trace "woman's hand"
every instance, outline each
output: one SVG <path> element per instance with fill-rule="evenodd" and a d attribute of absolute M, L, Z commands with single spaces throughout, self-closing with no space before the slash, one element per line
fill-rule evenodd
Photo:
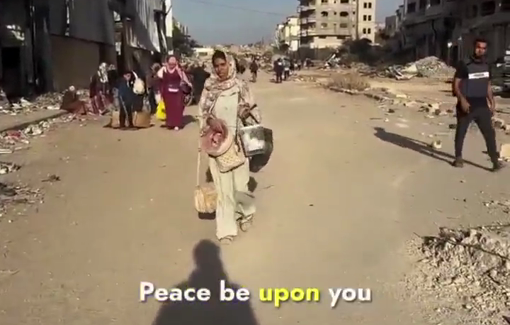
<path fill-rule="evenodd" d="M 245 106 L 241 108 L 239 112 L 239 117 L 243 119 L 245 119 L 250 116 L 251 110 L 252 109 L 248 106 Z"/>

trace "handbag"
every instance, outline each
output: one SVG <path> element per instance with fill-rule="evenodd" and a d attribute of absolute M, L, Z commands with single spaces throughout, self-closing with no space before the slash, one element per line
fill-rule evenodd
<path fill-rule="evenodd" d="M 251 114 L 248 116 L 256 123 L 252 124 L 247 123 L 246 119 L 242 120 L 244 126 L 240 128 L 239 137 L 241 139 L 241 143 L 246 156 L 250 158 L 249 162 L 250 164 L 250 171 L 255 173 L 258 172 L 267 165 L 272 155 L 274 148 L 273 135 L 273 131 L 270 129 L 262 126 L 258 120 Z"/>
<path fill-rule="evenodd" d="M 146 100 L 144 100 L 144 104 L 142 110 L 140 111 L 135 111 L 133 114 L 133 123 L 135 127 L 140 128 L 149 128 L 151 125 L 151 115 L 150 110 L 146 109 L 148 108 L 148 103 L 147 105 Z"/>
<path fill-rule="evenodd" d="M 216 211 L 217 205 L 217 192 L 213 183 L 206 183 L 200 186 L 200 177 L 201 157 L 201 153 L 202 152 L 198 151 L 197 159 L 196 180 L 196 187 L 194 193 L 194 199 L 195 209 L 200 213 L 212 213 Z"/>
<path fill-rule="evenodd" d="M 110 122 L 107 126 L 111 127 L 112 128 L 119 128 L 120 126 L 120 113 L 118 110 L 114 110 L 113 112 L 112 110 Z"/>
<path fill-rule="evenodd" d="M 142 95 L 145 94 L 145 85 L 144 81 L 140 78 L 138 76 L 134 71 L 133 73 L 135 80 L 133 86 L 133 92 L 138 95 Z"/>
<path fill-rule="evenodd" d="M 231 146 L 226 152 L 219 156 L 215 157 L 215 160 L 218 166 L 220 173 L 226 173 L 231 171 L 237 168 L 246 163 L 246 158 L 241 150 L 235 141 L 233 141 Z"/>
<path fill-rule="evenodd" d="M 183 94 L 187 95 L 191 93 L 192 89 L 187 83 L 183 82 L 181 82 L 180 87 L 180 88 L 183 93 Z"/>

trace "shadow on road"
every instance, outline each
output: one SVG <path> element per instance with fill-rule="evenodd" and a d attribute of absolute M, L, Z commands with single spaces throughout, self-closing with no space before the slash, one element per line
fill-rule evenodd
<path fill-rule="evenodd" d="M 430 147 L 427 143 L 414 139 L 394 133 L 388 132 L 383 128 L 379 127 L 374 127 L 375 132 L 374 135 L 381 140 L 398 146 L 402 148 L 409 149 L 416 152 L 430 157 L 447 163 L 451 165 L 454 159 L 454 156 L 443 152 L 438 151 Z M 484 170 L 490 171 L 490 169 L 481 165 L 468 161 L 464 160 L 464 164 L 465 163 Z"/>
<path fill-rule="evenodd" d="M 196 123 L 198 121 L 194 116 L 190 115 L 184 115 L 183 118 L 183 127 L 185 127 L 190 124 Z"/>
<path fill-rule="evenodd" d="M 179 325 L 183 324 L 190 325 L 236 325 L 240 324 L 247 325 L 257 325 L 258 323 L 249 301 L 246 302 L 233 300 L 228 302 L 220 301 L 220 281 L 225 279 L 225 288 L 229 288 L 235 291 L 240 288 L 240 286 L 230 282 L 223 266 L 220 256 L 220 248 L 215 244 L 208 240 L 203 240 L 195 246 L 193 254 L 196 267 L 190 275 L 188 280 L 173 287 L 183 290 L 190 288 L 207 288 L 211 293 L 211 297 L 209 301 L 205 302 L 169 302 L 162 305 L 152 325 Z"/>

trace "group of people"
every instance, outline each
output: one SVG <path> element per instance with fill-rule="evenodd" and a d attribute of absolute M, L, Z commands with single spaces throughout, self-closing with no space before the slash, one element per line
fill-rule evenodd
<path fill-rule="evenodd" d="M 273 64 L 273 69 L 275 73 L 276 79 L 276 83 L 280 83 L 283 81 L 289 80 L 288 79 L 292 73 L 293 74 L 296 69 L 299 70 L 301 69 L 301 65 L 300 63 L 293 60 L 294 59 L 283 58 L 279 57 L 281 58 L 276 59 Z"/>
<path fill-rule="evenodd" d="M 101 63 L 98 69 L 91 78 L 89 89 L 89 102 L 80 99 L 76 90 L 72 85 L 65 93 L 61 108 L 72 113 L 83 115 L 87 114 L 104 115 L 115 110 L 119 110 L 119 128 L 123 130 L 137 130 L 134 124 L 134 112 L 139 112 L 143 110 L 150 110 L 151 115 L 155 113 L 159 104 L 164 103 L 166 119 L 163 126 L 169 129 L 178 130 L 183 128 L 183 116 L 185 105 L 185 96 L 193 96 L 192 101 L 198 105 L 206 80 L 211 75 L 205 71 L 205 65 L 194 64 L 188 67 L 182 67 L 175 56 L 170 56 L 163 64 L 157 63 L 153 64 L 146 76 L 131 70 L 126 70 L 120 76 L 115 66 Z"/>

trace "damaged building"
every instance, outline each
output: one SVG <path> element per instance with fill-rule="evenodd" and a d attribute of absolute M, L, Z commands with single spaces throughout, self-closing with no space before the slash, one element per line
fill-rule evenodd
<path fill-rule="evenodd" d="M 471 54 L 473 50 L 473 41 L 475 37 L 483 37 L 489 41 L 488 59 L 492 62 L 504 56 L 510 45 L 510 0 L 404 0 L 403 7 L 403 13 L 399 29 L 396 33 L 401 49 L 409 52 L 409 59 L 416 60 L 428 56 L 436 56 L 452 64 Z"/>
<path fill-rule="evenodd" d="M 12 96 L 25 96 L 32 92 L 60 91 L 72 85 L 79 87 L 87 87 L 91 76 L 102 62 L 138 69 L 145 72 L 156 53 L 165 54 L 170 51 L 172 23 L 171 1 L 151 0 L 0 0 L 0 84 L 4 91 Z M 125 42 L 124 51 L 120 45 L 122 38 Z"/>

